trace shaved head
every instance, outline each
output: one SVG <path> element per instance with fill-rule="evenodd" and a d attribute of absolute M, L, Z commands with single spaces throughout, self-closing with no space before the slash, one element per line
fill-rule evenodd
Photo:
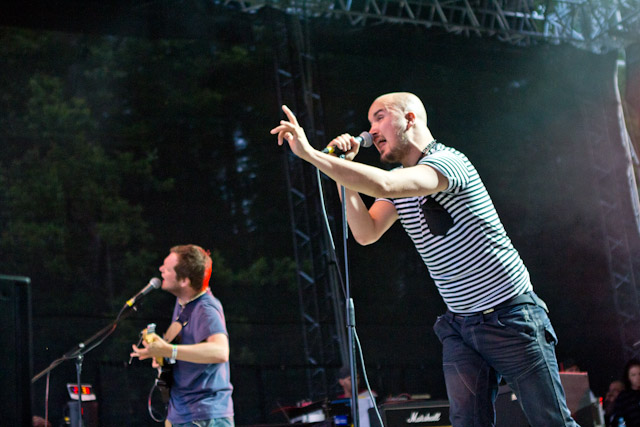
<path fill-rule="evenodd" d="M 416 115 L 416 120 L 421 122 L 426 125 L 427 121 L 427 115 L 426 110 L 421 100 L 414 94 L 407 92 L 396 92 L 392 93 L 388 93 L 380 96 L 375 100 L 385 106 L 389 110 L 397 111 L 402 116 L 408 112 L 412 112 Z"/>

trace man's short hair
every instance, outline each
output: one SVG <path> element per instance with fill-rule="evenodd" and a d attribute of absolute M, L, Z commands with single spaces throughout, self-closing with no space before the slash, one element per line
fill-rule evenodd
<path fill-rule="evenodd" d="M 350 366 L 342 366 L 339 371 L 338 374 L 338 379 L 343 379 L 347 378 L 351 376 L 351 373 Z"/>
<path fill-rule="evenodd" d="M 193 289 L 199 292 L 204 291 L 209 285 L 212 269 L 212 260 L 209 252 L 196 245 L 189 244 L 175 246 L 171 248 L 171 252 L 176 253 L 179 260 L 175 267 L 176 279 L 181 280 L 186 278 L 190 278 L 190 284 Z"/>

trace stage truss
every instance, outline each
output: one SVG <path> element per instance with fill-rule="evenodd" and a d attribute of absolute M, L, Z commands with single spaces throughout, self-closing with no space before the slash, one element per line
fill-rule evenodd
<path fill-rule="evenodd" d="M 579 48 L 598 53 L 624 49 L 627 45 L 640 42 L 640 0 L 568 0 L 550 1 L 504 0 L 217 0 L 213 2 L 251 14 L 266 6 L 279 10 L 289 24 L 278 27 L 282 32 L 275 65 L 280 97 L 290 98 L 313 141 L 322 136 L 322 101 L 314 87 L 315 59 L 307 27 L 308 19 L 346 19 L 353 26 L 373 26 L 381 24 L 413 25 L 439 29 L 464 36 L 492 37 L 509 44 L 524 46 L 540 43 L 569 43 Z M 332 249 L 326 235 L 310 217 L 319 214 L 316 190 L 308 192 L 299 187 L 305 182 L 313 184 L 315 180 L 295 156 L 288 156 L 286 160 L 294 241 L 298 266 L 298 276 L 307 362 L 310 366 L 308 381 L 310 395 L 315 398 L 323 397 L 328 391 L 328 378 L 323 365 L 340 360 L 344 363 L 346 344 L 344 334 L 335 266 L 326 260 Z M 626 240 L 605 223 L 606 248 L 625 358 L 637 355 L 640 336 L 633 326 L 640 324 L 639 291 L 628 246 L 618 244 Z M 607 218 L 611 203 L 601 191 L 599 205 L 603 219 Z M 631 193 L 638 195 L 635 180 L 629 179 Z M 635 301 L 635 306 L 621 305 L 620 301 Z M 331 311 L 336 322 L 329 322 L 327 316 Z M 315 236 L 320 244 L 313 245 L 311 236 Z M 319 140 L 315 145 L 327 143 Z M 316 267 L 310 272 L 309 265 Z"/>
<path fill-rule="evenodd" d="M 300 17 L 314 17 L 347 18 L 352 25 L 375 25 L 381 23 L 390 23 L 419 25 L 428 28 L 441 28 L 451 33 L 466 35 L 491 36 L 516 45 L 528 45 L 542 40 L 552 43 L 566 42 L 591 51 L 600 52 L 623 47 L 628 43 L 640 41 L 640 0 L 559 0 L 553 1 L 511 0 L 274 0 L 216 0 L 216 2 L 252 13 L 266 5 Z"/>

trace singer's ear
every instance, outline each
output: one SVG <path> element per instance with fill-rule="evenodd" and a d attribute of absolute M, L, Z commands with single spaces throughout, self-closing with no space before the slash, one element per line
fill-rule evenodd
<path fill-rule="evenodd" d="M 187 288 L 191 286 L 191 282 L 189 278 L 187 276 L 186 278 L 180 279 L 179 283 L 182 288 Z"/>
<path fill-rule="evenodd" d="M 405 115 L 405 120 L 406 118 L 407 122 L 406 130 L 410 129 L 411 127 L 415 125 L 415 121 L 416 117 L 414 113 L 412 112 L 407 112 Z"/>

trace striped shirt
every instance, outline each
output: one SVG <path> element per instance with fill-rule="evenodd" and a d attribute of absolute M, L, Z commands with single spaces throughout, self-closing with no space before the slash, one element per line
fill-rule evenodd
<path fill-rule="evenodd" d="M 417 249 L 449 310 L 455 313 L 469 313 L 486 310 L 513 297 L 532 290 L 529 274 L 522 260 L 508 237 L 487 191 L 476 170 L 465 155 L 454 149 L 438 143 L 417 163 L 431 166 L 443 174 L 448 180 L 448 188 L 441 192 L 427 196 L 387 199 L 377 199 L 392 202 L 398 213 L 402 225 Z"/>

